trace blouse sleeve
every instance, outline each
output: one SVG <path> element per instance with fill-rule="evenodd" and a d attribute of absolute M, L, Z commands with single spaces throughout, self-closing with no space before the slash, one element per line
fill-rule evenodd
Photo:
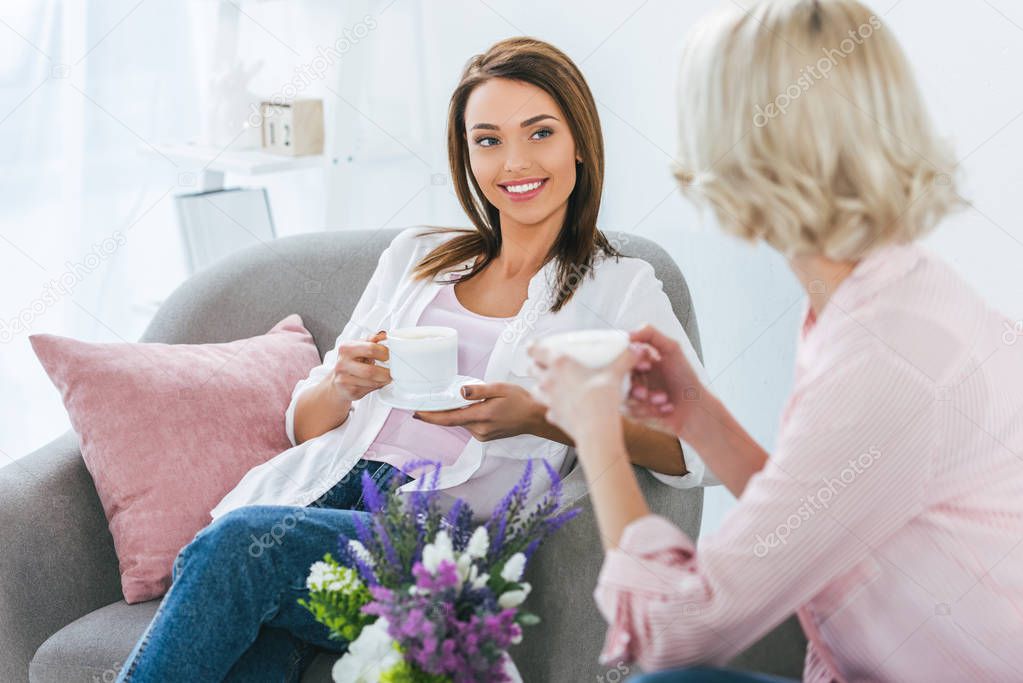
<path fill-rule="evenodd" d="M 382 253 L 370 280 L 353 310 L 351 316 L 336 340 L 333 348 L 326 353 L 322 363 L 312 369 L 307 377 L 299 381 L 293 390 L 291 401 L 285 412 L 285 426 L 287 435 L 292 445 L 297 445 L 294 428 L 294 420 L 297 403 L 303 393 L 323 380 L 337 363 L 341 343 L 349 340 L 366 338 L 377 331 L 364 329 L 358 322 L 366 320 L 374 307 L 379 306 L 382 299 L 397 286 L 400 278 L 404 277 L 409 260 L 408 256 L 414 235 L 415 229 L 411 229 L 398 235 Z"/>
<path fill-rule="evenodd" d="M 889 352 L 862 350 L 847 354 L 818 379 L 795 390 L 787 408 L 775 454 L 748 483 L 735 509 L 727 516 L 719 532 L 702 540 L 698 553 L 690 539 L 666 519 L 651 515 L 635 521 L 625 529 L 618 547 L 608 551 L 595 590 L 596 601 L 610 627 L 600 661 L 637 660 L 646 671 L 699 663 L 723 664 L 761 637 L 842 573 L 853 568 L 922 509 L 936 427 L 933 392 L 928 381 Z"/>

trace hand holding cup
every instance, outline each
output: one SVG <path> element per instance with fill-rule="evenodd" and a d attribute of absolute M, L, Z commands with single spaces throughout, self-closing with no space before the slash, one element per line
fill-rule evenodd
<path fill-rule="evenodd" d="M 386 362 L 389 358 L 389 349 L 380 342 L 387 338 L 386 331 L 381 331 L 364 340 L 352 340 L 342 342 L 339 348 L 337 361 L 331 372 L 331 383 L 340 398 L 349 402 L 358 400 L 390 383 L 391 379 L 390 369 L 377 365 L 377 361 Z"/>

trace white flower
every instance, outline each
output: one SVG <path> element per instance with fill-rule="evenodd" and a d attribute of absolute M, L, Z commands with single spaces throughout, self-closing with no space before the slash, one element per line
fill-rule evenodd
<path fill-rule="evenodd" d="M 370 554 L 363 544 L 357 540 L 353 539 L 349 539 L 349 548 L 364 562 L 371 567 L 374 567 L 374 562 Z"/>
<path fill-rule="evenodd" d="M 498 604 L 504 609 L 517 607 L 523 603 L 528 596 L 532 587 L 528 584 L 522 584 L 522 589 L 508 591 L 502 594 L 498 599 Z"/>
<path fill-rule="evenodd" d="M 489 574 L 485 573 L 480 574 L 477 566 L 473 565 L 470 569 L 469 573 L 465 580 L 471 585 L 471 588 L 479 590 L 485 587 L 489 578 Z"/>
<path fill-rule="evenodd" d="M 480 526 L 474 532 L 471 537 L 466 549 L 466 553 L 471 557 L 479 559 L 484 557 L 487 553 L 489 545 L 489 538 L 487 530 L 484 526 Z"/>
<path fill-rule="evenodd" d="M 484 573 L 474 578 L 476 579 L 471 579 L 471 584 L 474 589 L 480 589 L 484 588 L 489 580 L 489 574 Z"/>
<path fill-rule="evenodd" d="M 394 641 L 387 633 L 388 623 L 386 619 L 380 617 L 376 622 L 363 628 L 358 638 L 349 644 L 348 652 L 337 661 L 332 670 L 332 676 L 335 683 L 378 683 L 383 674 L 401 662 L 401 654 L 394 646 Z"/>
<path fill-rule="evenodd" d="M 320 560 L 312 565 L 306 583 L 307 588 L 311 591 L 327 591 L 346 592 L 361 587 L 362 583 L 354 571 L 346 567 L 334 566 Z"/>
<path fill-rule="evenodd" d="M 469 554 L 465 553 L 459 555 L 456 562 L 457 568 L 457 572 L 459 579 L 459 588 L 466 580 L 470 580 L 471 573 L 476 569 L 472 563 L 473 559 Z"/>
<path fill-rule="evenodd" d="M 508 678 L 510 683 L 523 683 L 522 678 L 514 662 L 506 651 L 501 657 L 505 674 Z"/>
<path fill-rule="evenodd" d="M 333 569 L 328 563 L 321 561 L 316 561 L 310 568 L 310 572 L 306 582 L 307 588 L 311 591 L 320 590 L 324 584 L 328 582 L 333 575 Z"/>
<path fill-rule="evenodd" d="M 423 565 L 431 574 L 435 574 L 441 562 L 445 560 L 452 562 L 455 561 L 451 540 L 446 531 L 442 530 L 437 533 L 434 543 L 425 545 L 422 555 L 422 561 Z"/>
<path fill-rule="evenodd" d="M 525 592 L 520 590 L 514 590 L 503 593 L 498 600 L 498 604 L 505 609 L 518 607 L 526 598 Z"/>
<path fill-rule="evenodd" d="M 506 563 L 501 572 L 501 577 L 505 580 L 511 582 L 518 582 L 521 578 L 525 566 L 526 560 L 525 556 L 520 552 L 513 555 Z"/>

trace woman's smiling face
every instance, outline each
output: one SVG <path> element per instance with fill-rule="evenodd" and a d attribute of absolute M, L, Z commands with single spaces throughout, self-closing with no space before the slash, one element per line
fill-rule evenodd
<path fill-rule="evenodd" d="M 501 78 L 493 78 L 475 88 L 466 100 L 465 125 L 471 170 L 486 199 L 498 209 L 503 219 L 508 218 L 521 225 L 538 225 L 558 214 L 563 217 L 576 182 L 576 154 L 575 143 L 563 113 L 548 93 L 532 84 Z"/>

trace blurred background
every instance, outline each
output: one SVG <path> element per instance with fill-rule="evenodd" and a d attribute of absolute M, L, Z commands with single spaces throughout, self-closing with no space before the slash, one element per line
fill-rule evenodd
<path fill-rule="evenodd" d="M 669 171 L 675 148 L 674 74 L 682 39 L 697 18 L 718 4 L 709 1 L 625 0 L 616 3 L 479 0 L 328 1 L 324 0 L 17 0 L 0 9 L 0 466 L 21 457 L 70 427 L 59 395 L 30 350 L 28 334 L 51 333 L 93 341 L 136 341 L 162 300 L 211 254 L 302 232 L 400 227 L 418 224 L 467 225 L 448 179 L 445 140 L 446 102 L 466 60 L 505 36 L 530 35 L 552 42 L 570 55 L 583 70 L 599 104 L 608 158 L 601 227 L 635 233 L 658 241 L 678 262 L 693 293 L 712 388 L 770 451 L 790 380 L 802 295 L 782 260 L 770 251 L 728 238 L 679 195 Z M 1023 87 L 1023 5 L 1012 0 L 877 0 L 872 7 L 907 50 L 939 130 L 952 140 L 961 163 L 963 195 L 973 203 L 926 240 L 1013 322 L 1023 319 L 1023 229 L 1014 197 L 1023 183 Z M 261 151 L 260 102 L 316 100 L 322 104 L 322 152 L 299 155 Z M 230 240 L 214 245 L 198 241 L 186 196 L 207 190 L 225 203 L 209 202 Z M 703 531 L 715 529 L 734 500 L 721 486 L 707 494 Z M 230 204 L 243 196 L 215 190 L 253 187 L 257 200 Z"/>

